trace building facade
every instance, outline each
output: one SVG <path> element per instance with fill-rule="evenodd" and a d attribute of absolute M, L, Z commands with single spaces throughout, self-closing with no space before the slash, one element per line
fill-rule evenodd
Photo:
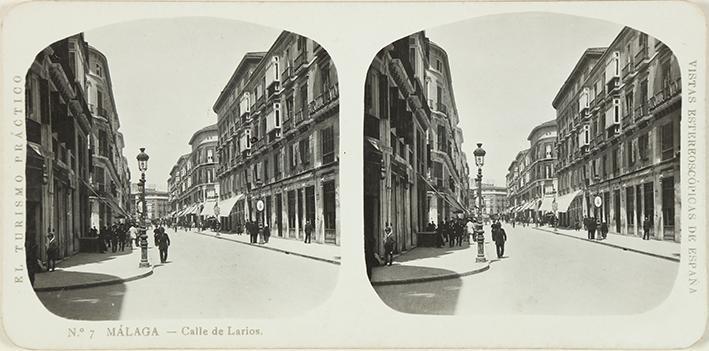
<path fill-rule="evenodd" d="M 510 165 L 506 179 L 508 190 L 508 201 L 511 206 L 507 212 L 513 219 L 539 222 L 547 214 L 554 212 L 554 204 L 556 200 L 558 187 L 555 173 L 557 128 L 556 120 L 551 120 L 543 123 L 533 128 L 528 137 L 530 148 L 519 152 L 515 159 Z"/>
<path fill-rule="evenodd" d="M 217 149 L 219 161 L 217 175 L 221 190 L 219 208 L 221 224 L 225 230 L 242 232 L 246 220 L 252 220 L 268 226 L 272 236 L 294 239 L 304 239 L 306 222 L 310 221 L 314 229 L 312 235 L 313 242 L 340 245 L 338 178 L 339 156 L 339 94 L 336 70 L 328 53 L 319 45 L 308 38 L 283 31 L 266 52 L 248 53 L 239 64 L 212 108 L 217 113 L 219 139 Z"/>
<path fill-rule="evenodd" d="M 46 260 L 45 246 L 49 229 L 54 230 L 57 236 L 60 258 L 75 254 L 80 249 L 79 238 L 87 235 L 91 224 L 89 214 L 89 197 L 92 192 L 91 182 L 91 161 L 89 150 L 92 127 L 92 119 L 86 97 L 89 48 L 81 34 L 56 42 L 40 52 L 36 57 L 26 75 L 25 116 L 27 140 L 26 178 L 27 182 L 26 207 L 26 248 L 36 251 L 37 257 Z"/>
<path fill-rule="evenodd" d="M 405 251 L 417 245 L 416 233 L 425 229 L 427 223 L 440 221 L 465 212 L 468 204 L 468 166 L 461 145 L 463 140 L 461 130 L 457 126 L 458 120 L 447 57 L 442 49 L 429 41 L 424 32 L 419 32 L 393 42 L 378 53 L 370 66 L 365 85 L 364 148 L 364 213 L 365 247 L 369 268 L 370 258 L 384 253 L 382 238 L 384 228 L 389 224 L 396 238 L 396 251 Z"/>
<path fill-rule="evenodd" d="M 681 85 L 679 65 L 671 50 L 660 41 L 641 32 L 625 27 L 608 47 L 593 53 L 591 59 L 585 53 L 553 101 L 560 130 L 558 145 L 559 157 L 557 166 L 561 200 L 559 204 L 562 225 L 574 226 L 586 217 L 594 217 L 606 222 L 613 233 L 641 236 L 643 218 L 648 217 L 652 223 L 651 236 L 658 240 L 680 241 L 679 231 L 681 207 L 679 161 L 681 105 Z"/>
<path fill-rule="evenodd" d="M 147 184 L 145 189 L 146 209 L 146 219 L 150 221 L 165 219 L 167 219 L 171 211 L 169 201 L 169 196 L 167 191 L 161 191 L 153 184 Z M 133 203 L 132 210 L 133 218 L 139 218 L 141 209 L 138 205 L 139 205 L 141 195 L 139 189 L 138 183 L 133 183 L 131 186 L 131 194 Z"/>
<path fill-rule="evenodd" d="M 130 214 L 130 208 L 132 201 L 130 194 L 130 170 L 126 159 L 123 155 L 124 142 L 123 135 L 119 132 L 120 122 L 116 109 L 107 57 L 94 48 L 89 46 L 89 56 L 87 73 L 87 99 L 93 121 L 90 148 L 93 169 L 91 182 L 94 191 L 90 196 L 91 226 L 100 229 L 125 220 Z"/>
<path fill-rule="evenodd" d="M 108 225 L 124 217 L 130 201 L 125 195 L 130 176 L 122 152 L 122 138 L 116 134 L 111 142 L 114 152 L 110 162 L 117 163 L 122 175 L 113 179 L 115 192 L 106 191 L 105 182 L 97 182 L 106 166 L 96 155 L 97 143 L 96 134 L 103 126 L 102 121 L 96 118 L 96 89 L 94 71 L 97 64 L 107 71 L 107 61 L 97 63 L 96 56 L 101 54 L 87 44 L 81 33 L 54 43 L 38 54 L 27 73 L 25 103 L 27 142 L 26 176 L 27 182 L 27 197 L 26 240 L 27 248 L 35 250 L 38 258 L 46 260 L 45 243 L 50 229 L 56 232 L 60 259 L 74 254 L 81 250 L 81 238 L 88 237 L 92 226 Z M 116 210 L 112 213 L 104 210 L 103 217 L 98 216 L 97 202 L 105 203 L 110 201 Z M 117 119 L 114 108 L 111 116 Z"/>
<path fill-rule="evenodd" d="M 199 227 L 206 219 L 215 217 L 215 208 L 218 204 L 219 192 L 219 186 L 216 176 L 216 169 L 218 164 L 216 150 L 218 135 L 217 125 L 213 124 L 203 128 L 194 133 L 189 141 L 191 152 L 179 157 L 176 163 L 171 170 L 168 180 L 168 206 L 171 210 L 169 216 L 181 224 L 193 224 Z"/>

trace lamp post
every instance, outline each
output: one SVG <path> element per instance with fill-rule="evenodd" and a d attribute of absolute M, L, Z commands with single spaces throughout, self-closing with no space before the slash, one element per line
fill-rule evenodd
<path fill-rule="evenodd" d="M 482 167 L 484 164 L 484 158 L 486 153 L 484 149 L 482 149 L 482 143 L 477 143 L 478 148 L 474 150 L 475 163 L 478 168 L 478 173 L 476 179 L 478 186 L 478 202 L 476 232 L 476 239 L 478 246 L 478 250 L 476 258 L 476 262 L 486 262 L 486 259 L 484 251 L 484 234 L 482 218 L 482 208 L 483 204 L 482 195 Z"/>
<path fill-rule="evenodd" d="M 145 187 L 146 180 L 145 177 L 145 172 L 147 169 L 147 163 L 149 156 L 144 152 L 146 148 L 140 148 L 140 153 L 137 155 L 138 167 L 141 173 L 141 177 L 139 182 L 140 192 L 141 190 L 140 196 L 142 209 L 140 219 L 140 233 L 141 259 L 139 265 L 140 268 L 145 268 L 150 267 L 150 263 L 148 262 L 147 247 L 148 246 L 146 228 L 146 221 L 145 217 L 147 211 Z"/>

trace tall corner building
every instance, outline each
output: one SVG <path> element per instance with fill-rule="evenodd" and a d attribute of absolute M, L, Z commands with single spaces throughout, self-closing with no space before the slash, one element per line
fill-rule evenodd
<path fill-rule="evenodd" d="M 283 31 L 267 51 L 245 54 L 212 107 L 218 117 L 218 159 L 217 178 L 220 185 L 219 214 L 223 229 L 243 233 L 245 222 L 249 220 L 268 225 L 272 236 L 301 240 L 305 235 L 305 225 L 308 220 L 313 225 L 312 242 L 340 245 L 338 173 L 339 165 L 339 97 L 337 74 L 330 55 L 317 43 L 303 36 Z"/>
<path fill-rule="evenodd" d="M 681 88 L 680 71 L 677 59 L 666 45 L 647 34 L 625 27 L 607 48 L 595 48 L 586 50 L 553 100 L 559 128 L 557 169 L 559 182 L 559 199 L 560 225 L 575 226 L 582 223 L 584 217 L 594 217 L 607 222 L 611 232 L 626 235 L 641 236 L 644 217 L 650 218 L 652 238 L 679 242 L 681 203 L 679 161 L 680 144 Z"/>
<path fill-rule="evenodd" d="M 365 247 L 368 257 L 374 254 L 383 255 L 384 250 L 382 241 L 384 228 L 389 225 L 397 239 L 397 252 L 417 246 L 417 232 L 424 231 L 427 224 L 467 214 L 468 208 L 468 164 L 462 147 L 463 139 L 462 131 L 458 126 L 458 112 L 456 107 L 447 55 L 444 50 L 429 40 L 422 31 L 394 41 L 378 53 L 371 63 L 365 83 L 364 148 L 364 213 Z"/>

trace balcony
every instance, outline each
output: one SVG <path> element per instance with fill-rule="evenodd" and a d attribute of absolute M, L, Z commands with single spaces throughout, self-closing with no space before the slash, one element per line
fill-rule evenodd
<path fill-rule="evenodd" d="M 447 106 L 444 104 L 439 102 L 437 103 L 436 104 L 436 110 L 445 114 L 448 115 L 448 113 Z"/>
<path fill-rule="evenodd" d="M 631 76 L 629 75 L 635 71 L 635 63 L 633 59 L 632 58 L 623 66 L 622 71 L 622 76 L 624 80 L 629 77 Z"/>
<path fill-rule="evenodd" d="M 286 119 L 282 122 L 282 129 L 284 133 L 292 129 L 293 127 L 293 120 L 292 113 L 289 112 Z"/>
<path fill-rule="evenodd" d="M 338 85 L 336 84 L 329 87 L 314 99 L 309 105 L 309 114 L 312 115 L 330 106 L 331 103 L 337 100 L 339 96 L 339 92 Z M 296 120 L 296 124 L 298 123 Z"/>
<path fill-rule="evenodd" d="M 635 108 L 634 117 L 634 121 L 638 121 L 642 119 L 648 115 L 648 105 L 644 103 L 642 103 L 642 104 Z"/>
<path fill-rule="evenodd" d="M 681 78 L 677 78 L 677 79 L 665 84 L 663 88 L 648 101 L 650 106 L 650 110 L 654 110 L 665 102 L 678 95 L 681 93 Z"/>
<path fill-rule="evenodd" d="M 304 114 L 302 109 L 295 113 L 293 120 L 295 125 L 297 125 L 301 123 L 304 119 Z"/>
<path fill-rule="evenodd" d="M 297 72 L 299 68 L 305 64 L 306 55 L 304 51 L 301 51 L 298 55 L 294 60 L 293 65 L 293 72 Z"/>
<path fill-rule="evenodd" d="M 648 48 L 645 44 L 645 46 L 642 46 L 636 54 L 635 57 L 635 62 L 637 66 L 639 66 L 644 63 L 645 63 L 648 57 Z"/>
<path fill-rule="evenodd" d="M 281 74 L 281 81 L 285 82 L 288 81 L 292 74 L 292 68 L 291 66 L 287 66 Z"/>

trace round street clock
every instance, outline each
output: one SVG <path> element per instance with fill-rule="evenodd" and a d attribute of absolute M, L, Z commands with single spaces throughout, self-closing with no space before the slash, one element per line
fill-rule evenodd
<path fill-rule="evenodd" d="M 265 207 L 263 200 L 258 200 L 256 204 L 256 207 L 259 212 L 263 211 Z"/>
<path fill-rule="evenodd" d="M 602 198 L 600 196 L 596 196 L 594 199 L 594 205 L 599 208 L 602 206 Z"/>

